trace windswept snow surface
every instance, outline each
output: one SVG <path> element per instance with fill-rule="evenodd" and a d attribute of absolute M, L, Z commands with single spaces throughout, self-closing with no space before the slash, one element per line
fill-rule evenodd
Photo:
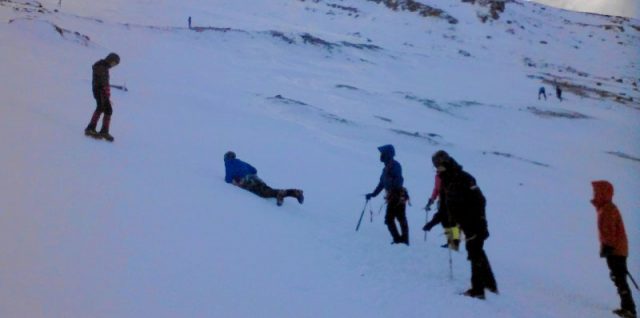
<path fill-rule="evenodd" d="M 458 24 L 389 9 L 370 1 L 120 1 L 62 1 L 43 1 L 40 9 L 35 1 L 2 0 L 0 12 L 0 317 L 608 317 L 619 302 L 603 259 L 599 259 L 595 212 L 590 204 L 592 179 L 609 179 L 616 187 L 615 201 L 624 216 L 630 245 L 629 270 L 640 279 L 640 196 L 640 121 L 638 75 L 639 22 L 566 12 L 528 3 L 510 3 L 498 21 L 480 22 L 478 16 L 485 8 L 454 1 L 428 1 L 460 20 Z M 438 227 L 423 241 L 424 205 L 434 185 L 430 156 L 437 149 L 446 149 L 477 179 L 488 200 L 487 210 L 491 236 L 485 245 L 502 294 L 480 301 L 456 295 L 468 288 L 470 271 L 464 250 L 452 254 L 453 278 L 449 278 L 448 251 L 438 247 L 444 240 Z M 408 211 L 411 247 L 391 245 L 380 211 L 381 195 L 368 205 L 360 232 L 354 231 L 366 194 L 376 186 L 381 168 L 376 146 L 394 143 L 413 202 Z M 82 132 L 95 107 L 90 88 L 92 63 L 113 51 L 120 53 L 123 62 L 111 71 L 112 84 L 126 84 L 130 92 L 112 90 L 114 144 L 88 139 Z M 228 149 L 258 168 L 261 177 L 275 187 L 301 187 L 306 193 L 304 205 L 288 199 L 282 207 L 224 183 L 223 155 Z M 625 104 L 608 97 L 580 96 L 566 89 L 564 102 L 558 102 L 545 78 L 606 90 L 634 100 Z M 549 100 L 536 100 L 537 88 L 545 84 Z M 188 15 L 201 30 L 186 29 Z M 603 25 L 622 25 L 625 31 L 606 29 Z"/>

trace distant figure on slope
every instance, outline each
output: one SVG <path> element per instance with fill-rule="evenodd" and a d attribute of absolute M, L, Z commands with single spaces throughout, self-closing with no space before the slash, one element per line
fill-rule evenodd
<path fill-rule="evenodd" d="M 113 112 L 110 97 L 109 69 L 119 64 L 121 58 L 115 53 L 110 53 L 106 58 L 98 61 L 92 67 L 93 72 L 92 87 L 93 94 L 97 105 L 93 115 L 88 125 L 85 130 L 85 135 L 97 138 L 103 138 L 109 141 L 113 141 L 115 139 L 109 133 L 109 129 L 112 112 Z M 99 133 L 96 131 L 96 127 L 102 113 L 104 114 L 101 131 Z"/>
<path fill-rule="evenodd" d="M 471 288 L 464 293 L 464 295 L 481 299 L 485 298 L 485 288 L 494 293 L 498 293 L 497 285 L 488 259 L 483 248 L 484 242 L 489 236 L 488 228 L 485 211 L 486 201 L 474 178 L 468 173 L 450 156 L 435 157 L 435 164 L 442 181 L 441 190 L 441 199 L 446 206 L 446 211 L 452 223 L 458 224 L 465 235 L 468 258 L 471 263 Z"/>
<path fill-rule="evenodd" d="M 562 101 L 562 90 L 559 84 L 556 84 L 556 95 L 558 99 L 558 100 Z"/>
<path fill-rule="evenodd" d="M 397 161 L 393 159 L 395 155 L 395 148 L 391 145 L 385 145 L 377 148 L 380 152 L 380 161 L 385 165 L 382 172 L 379 183 L 373 192 L 366 195 L 367 201 L 376 196 L 385 188 L 386 194 L 385 199 L 387 203 L 385 222 L 393 239 L 392 244 L 396 244 L 401 243 L 409 245 L 409 231 L 406 216 L 406 204 L 409 199 L 408 193 L 403 186 L 402 167 Z M 401 233 L 399 233 L 396 224 L 396 219 L 400 225 Z"/>
<path fill-rule="evenodd" d="M 460 237 L 460 228 L 454 223 L 451 220 L 446 209 L 446 205 L 442 197 L 441 184 L 442 182 L 439 173 L 436 171 L 434 188 L 431 196 L 429 199 L 425 209 L 430 210 L 432 205 L 437 197 L 440 197 L 438 207 L 438 211 L 435 213 L 430 221 L 423 226 L 423 231 L 430 231 L 436 224 L 441 224 L 444 230 L 447 241 L 441 247 L 446 248 L 450 248 L 456 251 L 459 249 Z M 433 166 L 437 168 L 438 164 L 444 160 L 450 160 L 455 162 L 455 160 L 449 156 L 449 154 L 443 150 L 439 150 L 432 157 Z"/>
<path fill-rule="evenodd" d="M 617 207 L 612 201 L 614 191 L 613 186 L 608 181 L 592 181 L 593 193 L 593 198 L 591 202 L 595 206 L 597 214 L 597 221 L 600 245 L 600 256 L 606 258 L 607 264 L 610 270 L 610 276 L 616 287 L 621 300 L 621 308 L 612 311 L 621 317 L 632 318 L 636 317 L 636 309 L 626 277 L 628 273 L 627 265 L 628 249 L 628 243 L 624 225 L 621 215 Z"/>
<path fill-rule="evenodd" d="M 237 159 L 235 153 L 229 150 L 224 156 L 225 169 L 226 173 L 225 177 L 225 181 L 244 189 L 264 198 L 276 198 L 278 207 L 283 204 L 284 197 L 293 197 L 297 199 L 300 204 L 302 204 L 304 200 L 303 191 L 298 189 L 289 189 L 285 190 L 273 189 L 267 185 L 257 175 L 257 169 L 247 163 Z"/>
<path fill-rule="evenodd" d="M 190 15 L 188 18 L 188 28 L 191 29 L 192 29 L 192 19 Z"/>
<path fill-rule="evenodd" d="M 540 97 L 543 96 L 545 100 L 547 100 L 546 91 L 544 87 L 540 87 L 538 93 L 538 100 L 540 100 Z"/>

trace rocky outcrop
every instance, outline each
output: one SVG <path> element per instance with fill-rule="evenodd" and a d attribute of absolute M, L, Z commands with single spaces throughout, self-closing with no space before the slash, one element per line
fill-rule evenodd
<path fill-rule="evenodd" d="M 412 0 L 366 0 L 369 1 L 374 2 L 379 4 L 383 4 L 387 7 L 395 11 L 400 10 L 406 11 L 415 12 L 425 17 L 433 17 L 440 18 L 446 20 L 451 24 L 457 24 L 458 20 L 441 9 L 429 6 L 425 4 Z"/>

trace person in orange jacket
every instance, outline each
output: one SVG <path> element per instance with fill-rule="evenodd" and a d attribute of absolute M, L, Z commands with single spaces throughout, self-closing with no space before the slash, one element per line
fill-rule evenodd
<path fill-rule="evenodd" d="M 621 215 L 617 207 L 612 201 L 614 190 L 612 184 L 607 181 L 601 180 L 592 182 L 594 196 L 591 202 L 595 206 L 597 214 L 597 221 L 600 245 L 600 256 L 606 259 L 610 272 L 610 276 L 616 287 L 621 300 L 621 308 L 617 309 L 613 311 L 616 315 L 627 318 L 636 318 L 636 309 L 626 277 L 628 273 L 627 265 L 628 249 L 628 243 L 624 225 Z"/>

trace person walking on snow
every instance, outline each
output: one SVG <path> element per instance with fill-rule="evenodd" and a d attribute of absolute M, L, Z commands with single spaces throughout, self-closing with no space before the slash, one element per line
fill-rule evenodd
<path fill-rule="evenodd" d="M 380 152 L 380 161 L 385 164 L 378 185 L 372 193 L 366 194 L 367 201 L 376 196 L 385 188 L 386 194 L 385 198 L 387 205 L 385 218 L 385 222 L 393 239 L 392 244 L 396 244 L 401 243 L 409 245 L 409 231 L 406 216 L 406 204 L 409 200 L 409 196 L 403 185 L 402 169 L 400 164 L 394 159 L 395 153 L 395 148 L 391 145 L 385 145 L 377 148 Z M 399 233 L 396 224 L 396 219 L 400 226 L 401 233 Z"/>
<path fill-rule="evenodd" d="M 558 99 L 558 100 L 562 101 L 562 90 L 559 84 L 556 84 L 556 88 L 555 86 L 556 91 L 556 95 Z"/>
<path fill-rule="evenodd" d="M 627 270 L 628 243 L 624 225 L 621 215 L 617 207 L 612 201 L 614 190 L 612 184 L 605 180 L 592 181 L 593 193 L 593 198 L 591 201 L 596 209 L 597 215 L 597 221 L 600 245 L 600 256 L 605 258 L 610 271 L 610 277 L 616 287 L 621 300 L 621 308 L 612 311 L 619 316 L 627 318 L 636 318 L 636 309 L 627 280 L 628 268 Z"/>
<path fill-rule="evenodd" d="M 436 171 L 434 188 L 431 196 L 429 199 L 425 209 L 430 210 L 431 206 L 434 202 L 436 198 L 440 197 L 438 207 L 438 211 L 433 215 L 432 220 L 426 223 L 423 228 L 423 231 L 429 231 L 438 224 L 441 224 L 444 230 L 447 241 L 441 247 L 446 248 L 450 248 L 456 251 L 459 249 L 460 237 L 460 231 L 458 226 L 454 223 L 452 223 L 450 218 L 447 214 L 445 201 L 442 197 L 441 184 L 441 179 L 439 173 Z M 437 164 L 445 159 L 455 161 L 447 152 L 440 150 L 435 153 L 432 157 L 432 162 L 435 169 L 439 165 Z"/>
<path fill-rule="evenodd" d="M 247 163 L 236 158 L 236 154 L 232 151 L 228 151 L 224 156 L 225 170 L 225 181 L 239 187 L 244 189 L 264 198 L 276 198 L 277 205 L 281 206 L 285 197 L 293 197 L 297 199 L 300 204 L 302 204 L 304 200 L 303 191 L 298 189 L 288 189 L 284 190 L 274 189 L 270 187 L 262 180 L 257 175 L 257 169 Z"/>
<path fill-rule="evenodd" d="M 121 58 L 115 53 L 110 53 L 106 58 L 98 61 L 93 65 L 92 70 L 93 73 L 92 86 L 93 95 L 96 101 L 97 106 L 89 123 L 85 130 L 85 135 L 100 139 L 103 138 L 111 142 L 115 139 L 109 133 L 109 129 L 112 112 L 113 112 L 110 97 L 109 69 L 119 64 Z M 101 129 L 99 133 L 96 131 L 96 127 L 101 115 L 104 113 L 104 116 Z"/>
<path fill-rule="evenodd" d="M 489 261 L 483 248 L 484 242 L 489 236 L 488 226 L 485 212 L 486 200 L 476 182 L 475 178 L 468 173 L 450 156 L 444 156 L 435 162 L 442 181 L 441 190 L 441 198 L 446 206 L 446 211 L 452 223 L 458 224 L 466 238 L 466 248 L 471 266 L 471 287 L 463 295 L 481 299 L 485 299 L 485 289 L 497 294 L 498 288 Z"/>
<path fill-rule="evenodd" d="M 191 29 L 192 29 L 192 19 L 190 15 L 188 18 L 188 28 Z"/>
<path fill-rule="evenodd" d="M 546 91 L 544 87 L 540 87 L 539 89 L 538 96 L 538 100 L 540 100 L 540 97 L 543 96 L 546 102 L 547 98 L 546 93 Z"/>

